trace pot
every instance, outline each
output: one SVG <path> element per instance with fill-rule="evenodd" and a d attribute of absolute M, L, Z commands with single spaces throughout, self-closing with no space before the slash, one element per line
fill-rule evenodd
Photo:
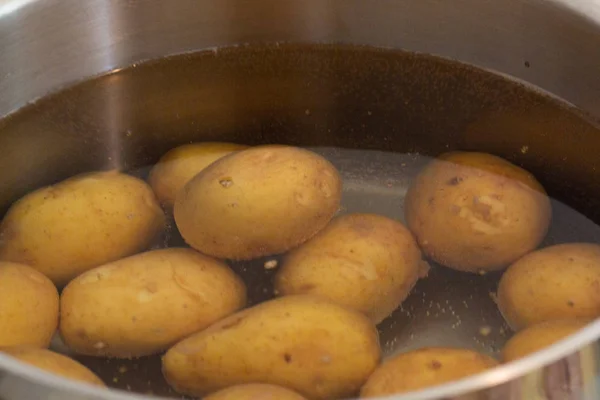
<path fill-rule="evenodd" d="M 0 0 L 0 116 L 7 116 L 49 94 L 95 76 L 157 58 L 199 50 L 258 43 L 331 43 L 413 51 L 453 59 L 518 80 L 524 85 L 556 96 L 582 111 L 569 110 L 583 119 L 577 134 L 562 131 L 560 124 L 545 123 L 549 139 L 536 142 L 529 155 L 510 153 L 515 143 L 495 130 L 468 143 L 434 130 L 414 133 L 411 150 L 418 150 L 424 134 L 434 144 L 431 152 L 463 146 L 495 151 L 524 163 L 557 182 L 568 180 L 572 186 L 556 190 L 557 195 L 598 223 L 600 214 L 594 207 L 600 197 L 600 177 L 596 171 L 600 137 L 594 122 L 600 115 L 600 3 L 589 0 L 469 0 L 439 1 L 383 0 L 371 3 L 358 0 L 225 0 L 218 2 L 199 0 L 158 1 L 66 0 Z M 51 104 L 42 102 L 32 107 L 40 117 L 25 124 L 0 125 L 0 145 L 4 157 L 0 162 L 0 205 L 4 208 L 28 190 L 87 169 L 114 167 L 134 168 L 153 161 L 168 148 L 199 137 L 198 130 L 187 129 L 184 121 L 196 110 L 180 97 L 174 106 L 169 98 L 132 104 L 130 99 L 143 99 L 145 91 L 130 75 L 117 73 L 104 78 L 102 88 L 75 89 Z M 600 399 L 600 320 L 574 336 L 528 358 L 464 380 L 389 399 L 399 400 L 452 399 Z M 263 111 L 274 104 L 274 98 L 248 106 L 241 102 L 253 87 L 265 90 L 266 80 L 247 85 L 241 79 L 228 99 L 212 108 L 213 114 L 236 111 L 235 123 L 225 129 L 217 123 L 202 139 L 223 138 L 223 131 L 244 126 L 248 132 L 240 139 L 249 142 L 276 141 L 315 146 L 334 145 L 380 149 L 388 142 L 391 150 L 400 149 L 393 142 L 399 133 L 393 130 L 385 137 L 386 124 L 377 125 L 381 135 L 372 139 L 366 132 L 326 135 L 331 124 L 343 131 L 339 122 L 348 117 L 342 112 L 332 120 L 318 114 L 295 130 L 274 133 L 254 123 L 244 110 Z M 101 390 L 53 376 L 0 355 L 0 399 L 133 399 L 145 396 L 117 390 Z M 393 81 L 388 55 L 363 48 L 352 50 L 352 54 L 363 54 L 363 71 L 374 69 Z M 335 107 L 334 83 L 323 89 L 324 96 L 285 105 L 309 113 Z M 270 61 L 274 71 L 291 69 L 290 59 L 269 58 L 272 50 L 261 50 L 252 57 L 266 71 Z M 153 70 L 155 94 L 167 89 L 168 79 L 160 80 L 159 66 Z M 297 136 L 299 128 L 320 127 L 322 135 Z M 484 88 L 494 87 L 487 78 L 473 80 L 473 88 L 485 81 Z M 184 89 L 188 84 L 183 77 L 170 83 Z M 338 60 L 337 73 L 343 81 L 344 63 Z M 295 54 L 302 51 L 287 44 L 286 51 Z M 363 162 L 372 165 L 383 160 L 371 158 Z M 171 127 L 162 131 L 151 127 L 166 127 L 165 118 Z M 542 112 L 538 120 L 553 120 Z M 55 125 L 46 124 L 48 114 Z"/>

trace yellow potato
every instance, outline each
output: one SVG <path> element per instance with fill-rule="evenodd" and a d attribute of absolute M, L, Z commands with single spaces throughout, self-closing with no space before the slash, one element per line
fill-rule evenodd
<path fill-rule="evenodd" d="M 149 176 L 149 183 L 154 191 L 159 201 L 169 209 L 173 207 L 176 195 L 185 185 L 189 181 L 197 174 L 215 161 L 233 152 L 248 148 L 245 146 L 231 143 L 209 142 L 204 143 L 197 143 L 180 146 L 167 152 L 152 169 Z"/>
<path fill-rule="evenodd" d="M 28 345 L 38 347 L 48 347 L 58 324 L 59 306 L 59 296 L 56 288 L 52 282 L 42 274 L 29 266 L 7 262 L 0 262 L 0 347 L 22 345 Z"/>
<path fill-rule="evenodd" d="M 337 218 L 314 237 L 287 255 L 281 268 L 275 277 L 275 288 L 278 295 L 309 294 L 323 296 L 337 303 L 364 313 L 374 322 L 378 323 L 391 314 L 407 296 L 419 277 L 427 271 L 426 265 L 421 259 L 421 253 L 411 234 L 401 223 L 385 217 L 372 214 L 349 214 Z"/>
<path fill-rule="evenodd" d="M 90 355 L 128 358 L 152 354 L 164 350 L 183 338 L 242 308 L 246 300 L 246 291 L 243 282 L 223 263 L 189 249 L 170 248 L 143 253 L 111 263 L 84 273 L 66 286 L 61 297 L 60 333 L 67 346 L 77 353 Z"/>
<path fill-rule="evenodd" d="M 205 400 L 306 400 L 305 398 L 293 391 L 279 386 L 267 384 L 260 384 L 245 384 L 233 386 L 219 391 L 203 398 Z"/>
<path fill-rule="evenodd" d="M 361 390 L 361 398 L 368 398 L 409 392 L 462 379 L 482 372 L 497 365 L 497 361 L 490 357 L 468 349 L 450 348 L 438 348 L 434 347 L 420 349 L 395 356 L 384 362 L 369 378 Z"/>
<path fill-rule="evenodd" d="M 545 191 L 531 174 L 505 160 L 488 154 L 468 152 L 455 152 L 445 154 L 433 161 L 422 171 L 409 188 L 405 202 L 405 214 L 408 228 L 412 231 L 425 254 L 441 264 L 460 271 L 477 272 L 502 269 L 537 247 L 545 236 L 551 219 L 551 206 Z"/>
<path fill-rule="evenodd" d="M 165 217 L 150 187 L 141 180 L 115 171 L 80 175 L 30 193 L 15 203 L 6 214 L 0 228 L 0 260 L 17 262 L 30 265 L 49 277 L 56 285 L 61 286 L 81 273 L 100 265 L 141 251 L 148 247 L 164 227 Z"/>
<path fill-rule="evenodd" d="M 243 260 L 285 252 L 310 238 L 326 225 L 338 209 L 341 197 L 341 180 L 335 168 L 324 158 L 307 150 L 285 146 L 268 145 L 255 147 L 232 154 L 215 162 L 193 178 L 178 195 L 174 210 L 175 221 L 184 239 L 194 248 L 206 254 L 221 258 Z"/>
<path fill-rule="evenodd" d="M 169 350 L 163 358 L 163 371 L 167 380 L 177 391 L 194 396 L 200 396 L 234 385 L 259 382 L 285 386 L 311 399 L 335 399 L 353 395 L 376 367 L 380 358 L 378 335 L 374 325 L 362 314 L 345 308 L 318 297 L 303 295 L 284 297 L 269 301 L 235 314 L 182 341 Z"/>
<path fill-rule="evenodd" d="M 104 386 L 103 381 L 87 368 L 78 362 L 68 357 L 58 353 L 53 352 L 49 350 L 30 347 L 8 347 L 6 348 L 0 348 L 0 352 L 4 353 L 22 362 L 66 378 L 83 382 L 98 386 Z"/>
<path fill-rule="evenodd" d="M 578 320 L 555 320 L 540 323 L 540 324 L 533 325 L 518 332 L 507 342 L 502 351 L 502 358 L 505 363 L 519 359 L 550 346 L 559 341 L 577 332 L 582 329 L 587 325 L 588 321 Z"/>
<path fill-rule="evenodd" d="M 509 267 L 500 280 L 497 296 L 499 309 L 510 326 L 516 330 L 545 321 L 565 319 L 591 319 L 600 317 L 600 246 L 594 244 L 575 243 L 552 246 L 530 253 Z"/>

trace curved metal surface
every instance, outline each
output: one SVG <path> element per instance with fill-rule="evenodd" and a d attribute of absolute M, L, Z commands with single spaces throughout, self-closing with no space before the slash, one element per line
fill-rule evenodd
<path fill-rule="evenodd" d="M 600 2 L 580 0 L 456 0 L 452 2 L 439 0 L 383 0 L 375 2 L 356 0 L 225 0 L 219 1 L 179 0 L 175 3 L 152 0 L 44 0 L 0 0 L 0 115 L 6 115 L 27 103 L 59 88 L 90 76 L 152 58 L 206 48 L 252 42 L 340 42 L 399 48 L 439 55 L 498 71 L 534 84 L 566 100 L 600 118 Z M 600 320 L 582 332 L 534 356 L 461 381 L 404 396 L 389 397 L 396 400 L 445 399 L 599 399 L 600 348 L 596 340 L 600 335 Z M 0 399 L 134 399 L 143 397 L 114 391 L 107 392 L 52 376 L 0 355 Z"/>
<path fill-rule="evenodd" d="M 210 47 L 266 41 L 340 42 L 409 49 L 444 56 L 505 73 L 541 87 L 596 115 L 600 115 L 600 76 L 594 72 L 600 64 L 599 40 L 597 30 L 600 19 L 600 2 L 592 0 L 508 0 L 501 2 L 490 0 L 455 0 L 451 2 L 436 0 L 383 0 L 366 4 L 358 0 L 253 1 L 249 0 L 225 0 L 221 2 L 182 0 L 175 3 L 150 0 L 123 1 L 115 0 L 90 0 L 83 2 L 75 0 L 0 0 L 0 47 L 2 58 L 0 65 L 0 116 L 57 88 L 89 76 L 151 58 Z"/>

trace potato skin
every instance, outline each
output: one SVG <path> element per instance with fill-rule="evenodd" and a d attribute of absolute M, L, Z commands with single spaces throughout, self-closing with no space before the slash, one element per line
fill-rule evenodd
<path fill-rule="evenodd" d="M 234 386 L 221 390 L 203 398 L 205 400 L 306 400 L 304 397 L 291 390 L 276 385 L 264 384 L 243 384 Z"/>
<path fill-rule="evenodd" d="M 131 255 L 147 248 L 164 227 L 165 217 L 150 187 L 139 179 L 113 171 L 79 175 L 52 186 L 45 187 L 28 194 L 15 203 L 8 211 L 0 227 L 0 260 L 16 262 L 30 265 L 49 277 L 58 286 L 62 286 L 79 274 L 97 266 Z"/>
<path fill-rule="evenodd" d="M 403 393 L 426 388 L 461 379 L 484 371 L 497 365 L 497 361 L 486 355 L 467 349 L 431 347 L 420 349 L 397 355 L 389 359 L 376 369 L 361 389 L 361 398 L 368 398 Z"/>
<path fill-rule="evenodd" d="M 516 331 L 531 325 L 546 321 L 565 319 L 592 319 L 600 316 L 600 246 L 586 243 L 572 243 L 552 246 L 530 253 L 510 266 L 501 278 L 498 288 L 497 298 L 499 308 L 508 324 Z"/>
<path fill-rule="evenodd" d="M 408 227 L 412 231 L 425 254 L 441 264 L 460 271 L 473 272 L 489 271 L 502 269 L 537 247 L 546 235 L 551 220 L 551 207 L 549 199 L 543 188 L 531 174 L 507 161 L 489 154 L 470 152 L 454 152 L 444 154 L 429 164 L 418 176 L 409 188 L 405 202 L 405 215 Z"/>
<path fill-rule="evenodd" d="M 42 349 L 24 346 L 0 348 L 0 352 L 4 353 L 20 361 L 54 374 L 70 379 L 98 386 L 105 386 L 101 379 L 83 365 L 76 361 L 66 356 L 46 349 Z"/>
<path fill-rule="evenodd" d="M 28 266 L 20 264 L 7 262 L 0 262 L 0 347 L 23 345 L 38 347 L 48 347 L 52 337 L 58 325 L 59 307 L 59 297 L 57 289 L 48 278 L 36 270 Z"/>
<path fill-rule="evenodd" d="M 172 248 L 146 252 L 99 267 L 83 274 L 68 284 L 62 293 L 61 302 L 60 333 L 66 345 L 78 354 L 127 358 L 153 354 L 164 350 L 183 338 L 242 308 L 246 301 L 246 290 L 242 281 L 223 263 L 189 249 Z"/>
<path fill-rule="evenodd" d="M 412 235 L 401 223 L 385 217 L 373 214 L 348 214 L 336 218 L 324 229 L 311 239 L 286 255 L 282 266 L 275 277 L 275 290 L 279 295 L 302 294 L 311 294 L 325 297 L 334 302 L 364 313 L 375 323 L 379 323 L 396 309 L 407 296 L 421 274 L 426 272 L 425 264 L 421 259 L 421 253 Z"/>
<path fill-rule="evenodd" d="M 175 148 L 164 154 L 150 172 L 148 181 L 161 204 L 172 211 L 177 193 L 198 173 L 217 160 L 233 152 L 245 149 L 247 146 L 232 143 L 212 142 L 206 142 L 183 145 Z"/>
<path fill-rule="evenodd" d="M 167 380 L 177 391 L 198 397 L 233 385 L 257 382 L 279 385 L 289 388 L 311 399 L 331 399 L 352 396 L 360 387 L 379 362 L 380 354 L 377 330 L 364 314 L 347 309 L 321 298 L 305 295 L 279 297 L 233 315 L 182 341 L 169 350 L 163 358 L 163 372 Z"/>
<path fill-rule="evenodd" d="M 342 184 L 338 172 L 326 159 L 310 151 L 289 146 L 267 145 L 255 147 L 228 155 L 212 164 L 192 179 L 178 195 L 174 209 L 175 221 L 185 241 L 192 247 L 206 254 L 220 258 L 243 260 L 282 253 L 304 242 L 323 228 L 339 208 Z"/>
<path fill-rule="evenodd" d="M 577 332 L 585 327 L 589 321 L 581 320 L 555 320 L 553 321 L 548 321 L 533 325 L 518 332 L 507 342 L 502 351 L 502 361 L 509 362 L 522 358 L 550 346 L 559 341 Z"/>

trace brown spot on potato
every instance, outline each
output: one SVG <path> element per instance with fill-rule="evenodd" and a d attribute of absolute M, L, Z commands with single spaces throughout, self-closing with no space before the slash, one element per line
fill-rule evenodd
<path fill-rule="evenodd" d="M 231 177 L 224 177 L 219 179 L 219 183 L 222 187 L 227 188 L 231 187 L 233 185 L 233 181 Z"/>
<path fill-rule="evenodd" d="M 58 198 L 60 194 L 60 190 L 53 186 L 48 186 L 47 189 L 43 199 L 46 200 L 50 199 L 54 199 Z"/>
<path fill-rule="evenodd" d="M 325 198 L 329 198 L 333 196 L 334 195 L 334 191 L 331 187 L 328 182 L 324 181 L 320 181 L 318 185 L 318 187 L 322 194 Z"/>
<path fill-rule="evenodd" d="M 434 370 L 439 370 L 442 366 L 442 364 L 437 360 L 432 360 L 431 365 L 430 363 L 430 368 Z"/>
<path fill-rule="evenodd" d="M 300 293 L 304 293 L 309 292 L 317 288 L 317 285 L 309 283 L 310 284 L 304 284 L 298 287 L 298 292 Z"/>
<path fill-rule="evenodd" d="M 292 356 L 288 353 L 284 353 L 283 357 L 286 363 L 290 364 L 292 360 Z"/>
<path fill-rule="evenodd" d="M 473 199 L 473 211 L 477 214 L 479 214 L 482 218 L 484 220 L 488 222 L 491 220 L 491 215 L 492 207 L 488 204 L 486 204 L 480 201 L 479 197 L 475 196 Z"/>
<path fill-rule="evenodd" d="M 452 186 L 456 186 L 460 184 L 463 180 L 463 178 L 459 177 L 452 177 L 447 183 L 447 185 Z"/>
<path fill-rule="evenodd" d="M 362 235 L 367 236 L 371 234 L 374 229 L 374 228 L 373 224 L 368 221 L 364 219 L 359 217 L 360 218 L 355 218 L 350 226 L 352 230 L 353 230 L 362 236 Z"/>
<path fill-rule="evenodd" d="M 568 306 L 570 307 L 574 307 L 575 305 L 576 304 L 572 301 L 570 299 L 567 303 Z"/>

